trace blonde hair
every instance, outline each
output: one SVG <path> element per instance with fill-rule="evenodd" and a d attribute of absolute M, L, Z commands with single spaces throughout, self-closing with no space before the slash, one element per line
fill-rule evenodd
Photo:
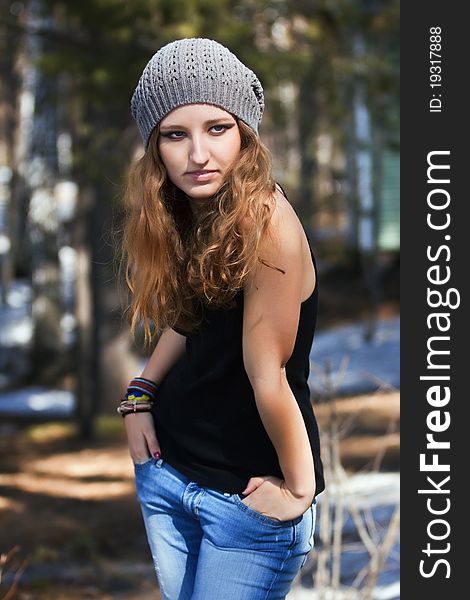
<path fill-rule="evenodd" d="M 131 301 L 125 311 L 129 316 L 131 332 L 135 338 L 137 326 L 142 322 L 145 344 L 148 345 L 167 328 L 178 326 L 189 332 L 196 330 L 202 322 L 202 306 L 232 307 L 235 294 L 242 288 L 248 275 L 260 262 L 276 269 L 259 256 L 260 245 L 265 236 L 272 236 L 269 225 L 275 200 L 276 183 L 272 174 L 272 162 L 270 152 L 257 135 L 243 121 L 236 119 L 240 130 L 241 148 L 236 160 L 226 171 L 222 185 L 211 201 L 204 204 L 203 211 L 194 218 L 186 195 L 169 180 L 158 150 L 159 125 L 152 133 L 147 151 L 128 171 L 125 193 L 125 213 L 123 222 L 121 268 L 125 266 L 125 279 L 131 294 Z"/>

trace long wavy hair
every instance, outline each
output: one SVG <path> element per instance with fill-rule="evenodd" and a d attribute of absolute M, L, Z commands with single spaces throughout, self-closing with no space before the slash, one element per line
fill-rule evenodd
<path fill-rule="evenodd" d="M 158 150 L 159 126 L 153 130 L 146 153 L 129 168 L 124 193 L 124 213 L 120 270 L 124 269 L 126 282 L 131 294 L 130 303 L 125 310 L 134 339 L 139 325 L 143 327 L 145 345 L 150 345 L 165 329 L 177 326 L 188 332 L 196 331 L 202 322 L 204 306 L 233 307 L 235 294 L 242 288 L 249 273 L 261 262 L 269 267 L 278 269 L 258 255 L 263 236 L 269 236 L 272 243 L 276 243 L 269 225 L 275 201 L 276 182 L 273 177 L 271 153 L 256 134 L 242 121 L 236 118 L 241 138 L 241 149 L 236 159 L 226 171 L 222 185 L 210 201 L 203 203 L 201 211 L 194 217 L 187 196 L 169 180 Z"/>

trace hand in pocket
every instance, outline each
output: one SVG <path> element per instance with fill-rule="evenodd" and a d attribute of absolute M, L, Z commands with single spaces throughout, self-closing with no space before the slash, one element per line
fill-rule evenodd
<path fill-rule="evenodd" d="M 152 457 L 158 459 L 161 455 L 160 445 L 157 439 L 152 414 L 147 412 L 141 413 L 128 414 L 124 418 L 129 450 L 132 461 L 136 464 L 142 464 Z"/>

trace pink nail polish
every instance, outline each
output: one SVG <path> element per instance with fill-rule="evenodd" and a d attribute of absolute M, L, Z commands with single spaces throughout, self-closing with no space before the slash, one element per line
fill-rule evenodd
<path fill-rule="evenodd" d="M 159 458 L 160 460 L 161 454 L 161 453 L 157 451 L 156 451 L 153 456 L 154 456 L 154 458 L 158 460 Z"/>

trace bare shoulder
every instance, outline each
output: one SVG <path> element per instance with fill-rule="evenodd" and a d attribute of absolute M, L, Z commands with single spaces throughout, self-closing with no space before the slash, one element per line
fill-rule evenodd
<path fill-rule="evenodd" d="M 264 366 L 274 360 L 276 365 L 284 366 L 291 355 L 297 334 L 304 286 L 303 252 L 300 221 L 292 207 L 280 192 L 276 192 L 270 224 L 270 236 L 265 237 L 260 245 L 260 264 L 249 275 L 244 292 L 243 335 L 243 348 L 245 368 L 251 380 L 263 378 Z M 265 360 L 260 360 L 261 355 Z"/>
<path fill-rule="evenodd" d="M 303 267 L 303 252 L 301 232 L 302 226 L 295 212 L 290 204 L 280 192 L 276 190 L 271 216 L 268 235 L 261 241 L 259 249 L 259 261 L 256 268 L 251 272 L 246 281 L 245 296 L 262 289 L 269 290 L 269 293 L 277 292 L 277 288 L 301 279 Z"/>
<path fill-rule="evenodd" d="M 271 254 L 277 252 L 283 253 L 283 248 L 288 252 L 301 251 L 302 227 L 301 222 L 292 206 L 277 187 L 273 200 L 275 200 L 270 223 L 271 233 L 276 243 L 274 248 L 272 248 Z"/>
<path fill-rule="evenodd" d="M 269 233 L 260 245 L 259 257 L 261 262 L 248 280 L 248 285 L 259 285 L 260 281 L 275 274 L 266 272 L 274 267 L 285 276 L 283 279 L 285 284 L 296 279 L 301 280 L 300 288 L 301 301 L 309 297 L 316 284 L 316 274 L 309 242 L 299 217 L 290 203 L 278 188 L 274 197 Z M 263 261 L 267 261 L 271 268 L 267 269 Z"/>

